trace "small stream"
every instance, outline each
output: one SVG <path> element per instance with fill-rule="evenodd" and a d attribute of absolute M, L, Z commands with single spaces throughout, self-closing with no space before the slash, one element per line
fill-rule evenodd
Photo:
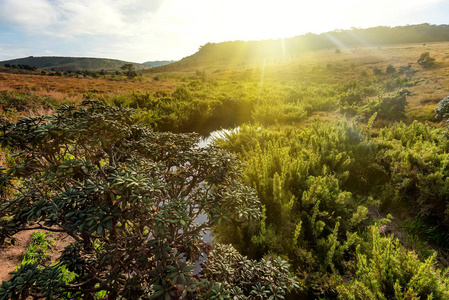
<path fill-rule="evenodd" d="M 217 138 L 223 137 L 227 134 L 237 131 L 239 127 L 238 127 L 234 129 L 223 129 L 214 131 L 210 133 L 208 137 L 201 138 L 198 144 L 199 149 L 200 148 L 204 148 L 208 146 Z M 206 230 L 203 235 L 203 241 L 209 243 L 211 243 L 213 239 L 212 232 L 211 234 L 210 230 Z M 207 215 L 205 214 L 200 214 L 195 220 L 196 224 L 201 224 L 207 221 Z"/>
<path fill-rule="evenodd" d="M 214 131 L 210 133 L 208 137 L 203 138 L 199 140 L 198 147 L 200 148 L 204 148 L 210 145 L 214 140 L 214 139 L 223 137 L 229 134 L 234 132 L 238 132 L 239 128 L 239 127 L 232 129 L 223 129 Z M 211 231 L 208 229 L 203 232 L 202 240 L 207 243 L 213 243 L 213 236 Z M 201 270 L 200 264 L 207 259 L 207 255 L 203 254 L 199 259 L 199 260 L 195 262 L 194 270 L 195 274 Z M 201 214 L 195 219 L 195 223 L 201 224 L 207 221 L 207 214 Z"/>
<path fill-rule="evenodd" d="M 233 133 L 237 133 L 240 129 L 240 127 L 234 127 L 236 128 L 228 129 L 223 129 L 214 131 L 210 133 L 208 137 L 202 138 L 200 140 L 198 144 L 198 147 L 201 148 L 207 147 L 209 145 L 217 138 L 222 138 L 229 134 Z"/>
<path fill-rule="evenodd" d="M 235 127 L 237 128 L 229 129 L 223 129 L 214 131 L 210 133 L 208 137 L 203 138 L 199 140 L 198 147 L 200 148 L 204 148 L 210 145 L 214 140 L 215 139 L 224 137 L 228 134 L 235 133 L 239 131 L 239 127 Z M 213 237 L 211 232 L 209 229 L 204 232 L 203 237 L 203 241 L 207 243 L 211 243 L 213 241 Z M 195 220 L 196 223 L 201 224 L 207 221 L 207 215 L 205 214 L 200 214 Z"/>

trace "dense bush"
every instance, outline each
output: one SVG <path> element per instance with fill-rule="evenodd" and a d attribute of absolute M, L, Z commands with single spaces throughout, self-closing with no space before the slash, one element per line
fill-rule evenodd
<path fill-rule="evenodd" d="M 218 286 L 227 292 L 235 286 L 222 280 L 228 269 L 193 271 L 195 263 L 210 246 L 202 241 L 201 233 L 215 224 L 222 225 L 230 222 L 239 223 L 260 218 L 259 202 L 253 190 L 240 184 L 239 164 L 234 156 L 215 147 L 197 148 L 198 136 L 190 134 L 155 133 L 144 126 L 133 124 L 131 110 L 108 107 L 94 101 L 86 101 L 83 108 L 63 106 L 51 117 L 23 118 L 15 124 L 7 124 L 1 128 L 0 140 L 3 146 L 16 152 L 14 165 L 1 173 L 1 187 L 15 190 L 15 194 L 5 198 L 6 193 L 1 193 L 3 204 L 0 209 L 0 243 L 14 239 L 14 235 L 22 230 L 39 229 L 67 233 L 74 241 L 64 249 L 56 264 L 43 266 L 37 263 L 29 263 L 20 267 L 9 281 L 3 283 L 0 288 L 0 299 L 16 299 L 30 295 L 41 295 L 48 298 L 93 299 L 96 293 L 107 294 L 108 299 L 127 298 L 152 299 L 194 296 L 200 297 L 209 291 L 205 286 Z M 276 258 L 270 266 L 259 274 L 257 286 L 242 288 L 244 295 L 256 293 L 258 289 L 264 289 L 264 295 L 282 295 L 296 282 L 289 275 L 285 264 Z M 257 266 L 257 262 L 237 258 L 240 266 L 251 269 Z M 198 273 L 207 274 L 208 280 L 200 281 Z M 207 216 L 203 223 L 197 219 L 200 215 Z M 227 248 L 226 253 L 236 253 L 232 248 Z M 230 269 L 234 263 L 231 259 L 229 266 L 220 264 Z M 203 266 L 215 265 L 206 261 Z M 64 276 L 67 270 L 73 275 Z M 272 284 L 277 288 L 271 291 Z"/>
<path fill-rule="evenodd" d="M 396 73 L 396 68 L 392 65 L 390 65 L 392 64 L 388 65 L 386 69 L 386 73 L 387 75 L 391 75 Z"/>
<path fill-rule="evenodd" d="M 232 228 L 221 226 L 217 228 L 219 240 L 232 243 L 250 257 L 259 258 L 269 254 L 283 255 L 288 258 L 301 280 L 303 293 L 311 297 L 351 299 L 390 299 L 396 296 L 400 299 L 417 299 L 431 295 L 438 299 L 445 299 L 449 290 L 447 280 L 437 267 L 431 247 L 439 247 L 443 252 L 449 249 L 448 237 L 443 234 L 449 227 L 447 212 L 448 161 L 449 157 L 445 152 L 449 145 L 441 130 L 416 122 L 408 126 L 402 123 L 382 129 L 378 138 L 367 138 L 373 117 L 365 128 L 343 122 L 317 122 L 301 130 L 277 127 L 272 130 L 246 126 L 217 142 L 225 148 L 238 154 L 247 165 L 244 174 L 245 181 L 255 188 L 263 206 L 263 219 L 257 223 L 235 224 Z M 416 255 L 405 250 L 398 240 L 382 237 L 378 232 L 389 232 L 390 224 L 366 230 L 371 223 L 386 223 L 375 219 L 388 212 L 399 210 L 408 218 L 418 220 L 426 229 L 421 249 L 417 249 L 420 255 L 426 253 L 428 260 L 424 262 Z M 400 233 L 401 241 L 407 242 L 406 237 Z"/>
<path fill-rule="evenodd" d="M 421 67 L 426 68 L 431 68 L 435 63 L 435 58 L 431 57 L 430 56 L 429 52 L 423 52 L 420 56 L 418 60 L 418 63 Z"/>
<path fill-rule="evenodd" d="M 413 252 L 407 252 L 397 239 L 382 237 L 379 233 L 380 228 L 372 226 L 369 231 L 369 239 L 367 245 L 361 245 L 357 247 L 356 255 L 355 276 L 350 282 L 339 285 L 337 289 L 340 299 L 448 299 L 449 295 L 449 280 L 446 274 L 437 269 L 437 264 L 435 258 L 435 254 L 422 263 Z"/>
<path fill-rule="evenodd" d="M 437 108 L 435 108 L 435 115 L 436 119 L 441 120 L 445 118 L 447 119 L 449 116 L 449 96 L 440 101 L 438 104 Z"/>
<path fill-rule="evenodd" d="M 237 229 L 221 226 L 217 228 L 219 240 L 233 242 L 236 247 L 251 257 L 260 258 L 266 253 L 270 253 L 287 256 L 302 280 L 305 287 L 305 293 L 315 293 L 326 295 L 334 295 L 328 281 L 338 282 L 341 274 L 347 273 L 347 264 L 354 259 L 353 254 L 359 237 L 355 233 L 368 223 L 368 208 L 377 204 L 368 196 L 355 196 L 354 192 L 364 193 L 371 186 L 376 186 L 381 178 L 373 165 L 373 149 L 360 129 L 346 123 L 333 124 L 317 122 L 303 130 L 291 130 L 276 134 L 264 129 L 255 130 L 250 127 L 243 127 L 236 133 L 219 142 L 224 147 L 238 152 L 247 164 L 244 175 L 246 182 L 255 188 L 264 208 L 264 218 L 257 224 L 234 224 Z"/>
<path fill-rule="evenodd" d="M 410 64 L 406 65 L 408 66 L 399 66 L 398 70 L 398 74 L 403 75 L 407 75 L 405 76 L 410 77 L 416 74 L 417 70 L 412 69 L 412 65 Z"/>
<path fill-rule="evenodd" d="M 379 164 L 382 164 L 389 175 L 391 188 L 395 189 L 396 196 L 388 200 L 390 204 L 396 201 L 406 200 L 409 207 L 414 210 L 414 215 L 429 221 L 439 226 L 443 229 L 449 226 L 448 188 L 449 176 L 448 164 L 449 156 L 446 152 L 449 146 L 449 142 L 445 138 L 441 129 L 434 129 L 427 125 L 416 121 L 408 126 L 402 123 L 381 130 L 380 138 L 377 142 L 379 146 L 378 157 Z"/>

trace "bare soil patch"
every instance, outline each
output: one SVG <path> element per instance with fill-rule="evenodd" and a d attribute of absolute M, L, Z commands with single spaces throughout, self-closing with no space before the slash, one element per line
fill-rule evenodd
<path fill-rule="evenodd" d="M 14 271 L 15 268 L 20 265 L 24 254 L 26 250 L 32 241 L 32 233 L 35 231 L 23 231 L 18 233 L 14 236 L 15 240 L 14 245 L 4 245 L 0 247 L 0 283 L 5 280 L 9 280 L 11 277 L 10 272 Z M 51 250 L 50 256 L 52 262 L 55 262 L 59 256 L 61 251 L 69 244 L 74 240 L 72 238 L 63 233 L 51 233 L 50 236 L 54 240 L 54 244 Z"/>
<path fill-rule="evenodd" d="M 14 236 L 15 240 L 14 245 L 4 245 L 0 247 L 0 281 L 7 280 L 11 277 L 10 272 L 14 271 L 15 267 L 19 265 L 22 259 L 23 254 L 29 245 L 31 241 L 32 237 L 31 238 L 32 231 L 22 231 Z"/>

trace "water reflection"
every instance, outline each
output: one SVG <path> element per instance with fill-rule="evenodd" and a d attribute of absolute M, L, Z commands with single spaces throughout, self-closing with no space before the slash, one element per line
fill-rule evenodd
<path fill-rule="evenodd" d="M 239 131 L 240 127 L 235 127 L 237 128 L 227 129 L 223 129 L 214 131 L 210 133 L 208 137 L 203 138 L 199 140 L 198 146 L 199 148 L 203 148 L 206 147 L 214 141 L 214 139 L 217 139 L 226 137 L 226 135 L 234 133 L 236 133 Z"/>

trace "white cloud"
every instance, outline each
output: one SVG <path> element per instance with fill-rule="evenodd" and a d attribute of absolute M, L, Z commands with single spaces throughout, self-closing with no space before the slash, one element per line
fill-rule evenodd
<path fill-rule="evenodd" d="M 2 0 L 0 3 L 0 18 L 4 21 L 11 22 L 27 28 L 47 26 L 57 21 L 54 7 L 46 0 Z"/>
<path fill-rule="evenodd" d="M 388 25 L 392 26 L 399 25 L 403 25 L 403 19 L 406 18 L 412 14 L 423 10 L 440 2 L 444 2 L 444 0 L 397 0 L 393 1 L 389 0 L 372 0 L 366 1 L 355 1 L 351 7 L 347 12 L 347 19 L 346 23 L 356 23 L 361 24 L 358 26 L 367 27 L 381 25 Z M 409 23 L 419 23 L 419 21 L 412 22 Z"/>
<path fill-rule="evenodd" d="M 115 0 L 79 0 L 75 1 L 57 0 L 0 0 L 0 17 L 5 21 L 10 22 L 23 28 L 29 32 L 36 34 L 45 34 L 66 37 L 70 36 L 103 34 L 112 35 L 131 35 L 134 29 L 138 28 L 147 22 L 151 21 L 152 17 L 159 7 L 162 0 L 149 1 L 143 0 L 127 0 L 123 1 Z"/>
<path fill-rule="evenodd" d="M 30 53 L 30 49 L 20 48 L 15 48 L 11 47 L 11 48 L 4 49 L 6 48 L 0 48 L 0 60 L 7 60 L 14 59 L 20 57 L 22 57 L 31 56 L 27 53 Z"/>
<path fill-rule="evenodd" d="M 92 2 L 84 1 L 71 2 L 67 1 L 60 1 L 58 7 L 59 17 L 58 24 L 54 24 L 49 29 L 53 31 L 53 33 L 64 35 L 83 35 L 106 34 L 119 34 L 124 32 L 120 29 L 125 25 L 122 22 L 120 12 L 114 9 L 115 8 L 102 1 L 96 1 Z"/>

